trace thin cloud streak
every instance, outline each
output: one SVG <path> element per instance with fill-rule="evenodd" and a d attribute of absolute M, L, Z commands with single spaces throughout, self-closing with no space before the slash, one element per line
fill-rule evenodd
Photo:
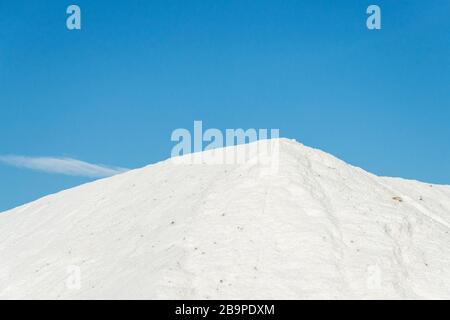
<path fill-rule="evenodd" d="M 88 163 L 80 160 L 69 158 L 43 157 L 31 157 L 12 155 L 0 156 L 0 162 L 12 166 L 50 173 L 62 174 L 64 175 L 94 178 L 102 178 L 112 176 L 130 170 L 125 168 L 113 167 Z"/>

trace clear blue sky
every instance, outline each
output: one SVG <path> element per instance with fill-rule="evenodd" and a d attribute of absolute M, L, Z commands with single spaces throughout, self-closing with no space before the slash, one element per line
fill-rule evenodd
<path fill-rule="evenodd" d="M 226 128 L 279 128 L 282 136 L 296 139 L 307 145 L 320 148 L 348 162 L 380 175 L 398 176 L 436 183 L 450 183 L 450 1 L 363 1 L 235 0 L 194 1 L 190 0 L 48 1 L 0 0 L 0 155 L 69 157 L 85 161 L 129 168 L 139 167 L 169 157 L 172 146 L 170 135 L 175 128 L 192 128 L 194 120 L 203 120 L 205 127 Z M 90 178 L 73 177 L 36 171 L 0 164 L 0 211 L 85 182 Z M 74 2 L 82 9 L 82 31 L 66 30 L 66 7 Z M 366 7 L 376 3 L 382 8 L 382 30 L 370 32 L 366 27 Z"/>

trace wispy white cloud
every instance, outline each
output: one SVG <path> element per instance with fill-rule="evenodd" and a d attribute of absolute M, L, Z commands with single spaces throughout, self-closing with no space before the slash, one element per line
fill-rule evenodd
<path fill-rule="evenodd" d="M 63 174 L 65 175 L 95 178 L 101 178 L 110 176 L 127 171 L 128 169 L 88 163 L 80 160 L 69 158 L 43 157 L 31 157 L 12 155 L 0 155 L 0 162 L 12 166 L 51 173 Z"/>

